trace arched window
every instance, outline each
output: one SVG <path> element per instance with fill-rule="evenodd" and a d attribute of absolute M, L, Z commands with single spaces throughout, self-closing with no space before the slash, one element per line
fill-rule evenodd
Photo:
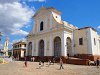
<path fill-rule="evenodd" d="M 43 29 L 43 20 L 40 24 L 40 31 L 44 30 Z"/>

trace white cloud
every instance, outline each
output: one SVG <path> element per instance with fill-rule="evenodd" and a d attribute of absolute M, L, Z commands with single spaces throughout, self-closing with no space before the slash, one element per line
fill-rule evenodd
<path fill-rule="evenodd" d="M 12 44 L 20 41 L 26 41 L 26 39 L 24 38 L 20 38 L 22 39 L 16 39 L 11 42 Z"/>
<path fill-rule="evenodd" d="M 17 34 L 20 35 L 18 34 L 26 35 L 29 33 L 25 31 L 21 29 L 21 28 L 25 26 L 33 15 L 34 15 L 34 11 L 26 6 L 24 8 L 23 5 L 21 3 L 17 2 L 19 0 L 8 0 L 7 2 L 4 0 L 0 0 L 0 32 L 1 32 L 5 34 L 13 34 L 13 35 Z"/>
<path fill-rule="evenodd" d="M 3 49 L 3 44 L 0 44 L 0 49 Z"/>
<path fill-rule="evenodd" d="M 17 34 L 22 35 L 28 35 L 28 32 L 21 30 L 17 30 L 17 31 L 12 33 L 13 35 Z"/>
<path fill-rule="evenodd" d="M 18 2 L 20 0 L 0 0 L 0 4 L 9 3 Z"/>
<path fill-rule="evenodd" d="M 100 25 L 96 28 L 99 28 L 100 30 Z"/>

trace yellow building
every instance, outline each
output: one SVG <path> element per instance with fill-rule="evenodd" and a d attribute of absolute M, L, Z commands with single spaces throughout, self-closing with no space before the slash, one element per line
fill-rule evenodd
<path fill-rule="evenodd" d="M 19 60 L 20 59 L 25 57 L 26 49 L 26 42 L 24 41 L 20 41 L 13 44 L 13 54 L 14 58 Z"/>

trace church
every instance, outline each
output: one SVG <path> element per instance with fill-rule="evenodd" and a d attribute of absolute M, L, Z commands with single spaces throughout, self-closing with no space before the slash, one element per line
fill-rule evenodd
<path fill-rule="evenodd" d="M 94 60 L 98 57 L 100 57 L 100 37 L 97 32 L 94 28 L 90 27 L 79 28 L 73 25 L 68 23 L 68 22 L 62 20 L 61 16 L 61 12 L 52 7 L 47 7 L 49 8 L 43 7 L 41 7 L 35 14 L 33 17 L 34 21 L 34 25 L 32 29 L 26 38 L 27 40 L 27 45 L 26 56 L 29 57 L 35 57 L 36 60 L 38 60 L 42 58 L 47 59 L 52 59 L 54 57 L 58 58 L 61 57 L 64 59 L 67 59 L 67 57 L 76 57 L 86 59 Z"/>

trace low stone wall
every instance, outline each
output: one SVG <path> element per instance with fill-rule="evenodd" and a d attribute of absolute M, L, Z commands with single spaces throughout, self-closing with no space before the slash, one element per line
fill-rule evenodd
<path fill-rule="evenodd" d="M 89 64 L 89 60 L 87 59 L 74 59 L 70 58 L 72 59 L 67 59 L 67 63 L 69 64 L 82 65 L 88 65 Z"/>
<path fill-rule="evenodd" d="M 89 60 L 87 59 L 82 59 L 76 58 L 78 59 L 74 58 L 76 59 L 72 58 L 74 57 L 70 58 L 62 56 L 61 57 L 63 61 L 63 63 L 73 64 L 80 65 L 88 65 Z M 53 63 L 53 58 L 55 57 L 51 56 L 46 56 L 42 57 L 36 56 L 27 56 L 27 60 L 30 61 L 31 61 L 31 58 L 34 57 L 36 62 L 42 60 L 40 61 L 44 61 L 46 62 L 50 59 Z M 55 60 L 56 63 L 59 63 L 60 60 L 59 57 L 56 57 Z"/>
<path fill-rule="evenodd" d="M 75 57 L 83 59 L 88 59 L 92 61 L 95 61 L 98 57 L 100 60 L 100 56 L 96 55 L 86 54 L 77 54 Z"/>

